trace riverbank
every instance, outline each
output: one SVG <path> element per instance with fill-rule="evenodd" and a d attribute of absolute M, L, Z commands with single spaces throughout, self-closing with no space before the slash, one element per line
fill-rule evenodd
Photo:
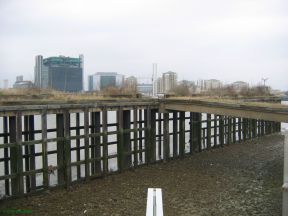
<path fill-rule="evenodd" d="M 283 135 L 271 135 L 244 143 L 224 147 L 200 153 L 184 159 L 144 167 L 117 175 L 109 176 L 103 179 L 93 180 L 89 182 L 72 186 L 69 190 L 59 189 L 33 196 L 4 201 L 0 202 L 0 209 L 10 210 L 14 209 L 31 210 L 33 215 L 145 215 L 147 187 L 159 187 L 163 189 L 164 215 L 244 215 L 281 215 L 282 197 L 281 189 L 283 176 Z"/>

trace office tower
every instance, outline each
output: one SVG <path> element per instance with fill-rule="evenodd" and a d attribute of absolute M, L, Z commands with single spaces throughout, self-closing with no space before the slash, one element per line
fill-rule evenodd
<path fill-rule="evenodd" d="M 49 88 L 61 91 L 74 92 L 78 92 L 83 90 L 83 55 L 80 55 L 79 58 L 74 58 L 62 56 L 54 57 L 43 58 L 43 56 L 39 55 L 35 57 L 34 79 L 34 83 L 36 87 L 43 88 Z"/>
<path fill-rule="evenodd" d="M 175 72 L 169 71 L 167 72 L 162 74 L 162 83 L 163 93 L 167 93 L 174 88 L 177 84 L 177 74 Z"/>
<path fill-rule="evenodd" d="M 123 85 L 124 79 L 124 75 L 119 74 L 115 72 L 98 72 L 93 75 L 89 75 L 88 78 L 88 90 L 91 91 L 99 91 L 109 87 L 122 87 Z"/>

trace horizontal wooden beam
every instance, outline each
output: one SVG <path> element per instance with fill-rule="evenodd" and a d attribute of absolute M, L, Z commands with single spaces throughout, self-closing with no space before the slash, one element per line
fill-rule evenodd
<path fill-rule="evenodd" d="M 164 103 L 160 104 L 160 110 L 177 111 L 194 112 L 205 113 L 228 116 L 237 117 L 256 119 L 260 119 L 270 121 L 284 122 L 288 122 L 288 107 L 285 108 L 284 106 L 280 108 L 266 107 L 243 105 L 230 104 L 212 103 L 208 103 L 203 102 L 199 103 L 196 101 L 182 101 L 167 101 Z"/>

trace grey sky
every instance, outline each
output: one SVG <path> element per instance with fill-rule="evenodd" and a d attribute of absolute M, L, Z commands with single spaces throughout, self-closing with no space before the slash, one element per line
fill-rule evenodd
<path fill-rule="evenodd" d="M 34 76 L 33 71 L 35 55 L 41 54 L 45 57 L 58 55 L 73 56 L 84 54 L 85 62 L 85 82 L 88 74 L 92 74 L 98 71 L 114 71 L 127 75 L 147 78 L 152 76 L 152 63 L 158 62 L 158 75 L 169 70 L 177 72 L 179 79 L 187 79 L 191 80 L 217 78 L 226 83 L 241 80 L 254 84 L 260 83 L 262 77 L 269 77 L 268 84 L 274 88 L 288 90 L 288 0 L 135 0 L 28 0 L 0 0 L 0 88 L 4 79 L 9 79 L 10 86 L 14 81 L 17 75 L 24 75 L 24 79 L 33 80 Z"/>

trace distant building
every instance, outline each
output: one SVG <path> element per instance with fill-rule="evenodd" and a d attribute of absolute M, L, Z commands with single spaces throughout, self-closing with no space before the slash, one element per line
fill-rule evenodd
<path fill-rule="evenodd" d="M 16 78 L 16 82 L 22 82 L 23 80 L 23 76 L 21 75 L 22 76 L 17 76 Z"/>
<path fill-rule="evenodd" d="M 161 78 L 157 78 L 156 83 L 156 93 L 158 94 L 163 93 L 163 79 Z"/>
<path fill-rule="evenodd" d="M 3 80 L 3 89 L 8 89 L 8 82 L 9 84 L 8 79 L 4 79 L 6 80 Z"/>
<path fill-rule="evenodd" d="M 177 74 L 175 72 L 169 71 L 167 72 L 162 74 L 162 81 L 163 89 L 163 93 L 167 93 L 174 88 L 177 84 Z"/>
<path fill-rule="evenodd" d="M 233 83 L 232 82 L 232 87 L 237 91 L 242 91 L 240 90 L 245 89 L 249 88 L 249 84 L 246 82 L 241 81 L 237 81 Z"/>
<path fill-rule="evenodd" d="M 93 75 L 89 75 L 88 78 L 88 91 L 99 91 L 109 87 L 122 87 L 123 85 L 124 79 L 124 75 L 119 74 L 115 72 L 98 72 Z"/>
<path fill-rule="evenodd" d="M 222 82 L 218 80 L 214 79 L 210 79 L 208 80 L 204 80 L 204 89 L 207 90 L 218 89 L 222 87 Z"/>
<path fill-rule="evenodd" d="M 83 55 L 80 55 L 79 58 L 74 58 L 62 56 L 56 57 L 43 58 L 43 56 L 39 55 L 35 57 L 34 79 L 34 83 L 36 87 L 41 88 L 49 88 L 61 91 L 74 92 L 79 92 L 83 90 Z"/>
<path fill-rule="evenodd" d="M 137 88 L 138 92 L 144 95 L 151 96 L 152 96 L 153 92 L 153 84 L 147 84 L 141 83 L 143 84 L 137 84 Z"/>
<path fill-rule="evenodd" d="M 23 80 L 23 76 L 17 76 L 16 78 L 16 82 L 14 83 L 13 88 L 21 89 L 28 88 L 33 88 L 34 86 L 34 85 L 31 81 L 27 81 Z"/>
<path fill-rule="evenodd" d="M 125 87 L 132 89 L 136 89 L 137 87 L 137 78 L 133 76 L 129 76 L 131 77 L 126 78 L 124 83 Z"/>

